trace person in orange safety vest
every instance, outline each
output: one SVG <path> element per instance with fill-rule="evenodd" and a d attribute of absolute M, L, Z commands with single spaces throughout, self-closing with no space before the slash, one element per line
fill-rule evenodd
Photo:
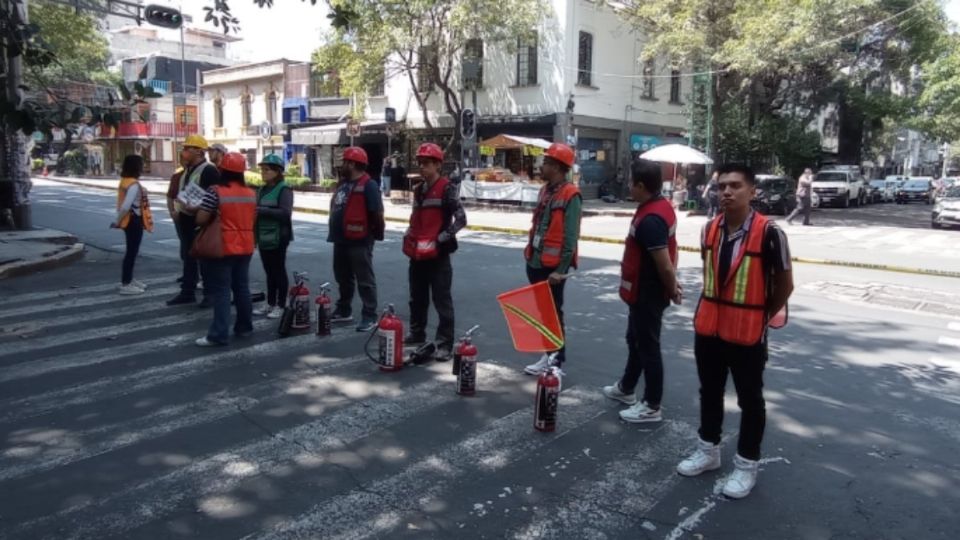
<path fill-rule="evenodd" d="M 787 240 L 782 230 L 749 206 L 756 192 L 755 174 L 748 166 L 729 163 L 719 168 L 718 186 L 722 213 L 705 225 L 701 243 L 704 288 L 694 316 L 695 355 L 700 386 L 701 413 L 698 444 L 694 453 L 680 463 L 676 470 L 683 476 L 695 476 L 721 467 L 720 446 L 726 382 L 729 374 L 733 378 L 741 411 L 741 420 L 733 473 L 724 482 L 723 493 L 730 498 L 738 499 L 747 496 L 756 484 L 762 439 L 765 426 L 765 403 L 763 395 L 763 373 L 768 354 L 766 329 L 779 327 L 786 323 L 786 305 L 793 288 L 792 270 Z"/>
<path fill-rule="evenodd" d="M 541 188 L 524 254 L 528 279 L 531 284 L 548 281 L 562 328 L 564 323 L 562 311 L 565 281 L 571 268 L 577 268 L 577 248 L 580 232 L 582 197 L 578 188 L 574 183 L 567 180 L 568 174 L 575 164 L 574 150 L 565 144 L 552 143 L 545 153 L 541 172 L 546 184 Z M 554 366 L 561 366 L 566 360 L 566 345 L 551 355 L 546 353 L 535 363 L 525 367 L 525 373 L 536 376 Z"/>
<path fill-rule="evenodd" d="M 233 328 L 234 335 L 240 337 L 248 336 L 253 332 L 251 299 L 249 287 L 249 265 L 255 249 L 254 234 L 256 215 L 256 193 L 245 185 L 246 157 L 237 151 L 225 154 L 221 163 L 221 177 L 223 184 L 209 187 L 197 214 L 196 223 L 202 227 L 219 227 L 222 244 L 222 257 L 202 259 L 205 295 L 212 299 L 214 318 L 206 336 L 198 339 L 195 344 L 204 347 L 228 344 L 229 339 L 229 322 L 231 299 L 231 291 L 236 305 L 236 318 Z"/>

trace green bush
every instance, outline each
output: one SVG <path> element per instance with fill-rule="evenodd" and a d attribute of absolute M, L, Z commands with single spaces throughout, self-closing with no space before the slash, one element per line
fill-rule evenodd
<path fill-rule="evenodd" d="M 34 170 L 39 170 L 43 168 L 45 164 L 44 160 L 40 158 L 34 158 L 36 159 L 32 159 L 31 163 L 33 171 Z"/>
<path fill-rule="evenodd" d="M 301 177 L 301 167 L 297 164 L 292 163 L 287 166 L 286 173 L 289 177 Z"/>
<path fill-rule="evenodd" d="M 335 187 L 338 183 L 336 179 L 326 178 L 320 180 L 318 184 L 320 188 L 331 188 Z"/>
<path fill-rule="evenodd" d="M 246 185 L 250 186 L 257 187 L 264 185 L 264 182 L 260 173 L 253 171 L 244 171 L 244 178 Z"/>
<path fill-rule="evenodd" d="M 87 168 L 87 160 L 85 152 L 81 150 L 69 150 L 64 153 L 63 162 L 63 169 L 75 175 L 85 175 Z"/>

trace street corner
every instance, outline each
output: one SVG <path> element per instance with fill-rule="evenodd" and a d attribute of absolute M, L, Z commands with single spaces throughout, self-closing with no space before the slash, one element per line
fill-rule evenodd
<path fill-rule="evenodd" d="M 67 265 L 84 257 L 85 247 L 73 234 L 52 229 L 38 228 L 24 231 L 0 231 L 0 279 L 26 275 Z"/>

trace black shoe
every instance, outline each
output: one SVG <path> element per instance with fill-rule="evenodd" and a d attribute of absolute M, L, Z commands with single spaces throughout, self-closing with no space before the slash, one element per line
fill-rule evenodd
<path fill-rule="evenodd" d="M 446 345 L 442 345 L 437 348 L 434 358 L 438 362 L 444 362 L 449 361 L 452 357 L 452 350 L 450 346 Z"/>
<path fill-rule="evenodd" d="M 331 315 L 331 323 L 348 323 L 353 321 L 353 316 L 349 313 L 337 310 Z"/>
<path fill-rule="evenodd" d="M 425 335 L 420 335 L 408 334 L 403 338 L 404 346 L 417 346 L 421 345 L 427 341 Z"/>
<path fill-rule="evenodd" d="M 198 305 L 198 307 L 202 309 L 211 308 L 213 307 L 213 303 L 211 299 L 209 297 L 205 296 L 204 297 Z"/>
<path fill-rule="evenodd" d="M 191 304 L 195 304 L 196 300 L 195 296 L 181 293 L 166 302 L 166 306 L 171 306 Z"/>
<path fill-rule="evenodd" d="M 181 276 L 176 279 L 177 284 L 178 283 L 182 283 L 184 279 L 182 276 Z"/>

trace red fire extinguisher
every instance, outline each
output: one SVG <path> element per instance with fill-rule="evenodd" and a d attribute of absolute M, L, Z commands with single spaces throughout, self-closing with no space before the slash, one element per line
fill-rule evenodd
<path fill-rule="evenodd" d="M 461 395 L 471 396 L 475 394 L 476 390 L 476 381 L 478 350 L 472 342 L 471 335 L 480 327 L 476 324 L 461 337 L 454 354 L 454 367 L 457 378 L 457 393 Z"/>
<path fill-rule="evenodd" d="M 333 308 L 332 300 L 329 295 L 329 281 L 320 285 L 320 291 L 315 301 L 317 316 L 317 325 L 316 336 L 326 336 L 331 334 L 331 320 Z"/>
<path fill-rule="evenodd" d="M 558 403 L 561 385 L 559 367 L 551 367 L 538 377 L 536 394 L 534 428 L 539 431 L 546 432 L 552 432 L 556 429 L 558 410 Z"/>
<path fill-rule="evenodd" d="M 300 330 L 309 328 L 311 319 L 310 316 L 310 292 L 306 285 L 307 277 L 306 273 L 295 273 L 294 274 L 295 285 L 291 288 L 290 297 L 293 302 L 294 320 L 293 318 L 292 328 Z"/>
<path fill-rule="evenodd" d="M 403 366 L 403 322 L 396 316 L 394 306 L 389 304 L 382 315 L 377 325 L 372 332 L 365 345 L 365 350 L 369 358 L 375 363 L 379 365 L 381 371 L 399 371 Z M 369 353 L 369 345 L 375 335 L 378 339 L 378 353 L 376 358 Z"/>

